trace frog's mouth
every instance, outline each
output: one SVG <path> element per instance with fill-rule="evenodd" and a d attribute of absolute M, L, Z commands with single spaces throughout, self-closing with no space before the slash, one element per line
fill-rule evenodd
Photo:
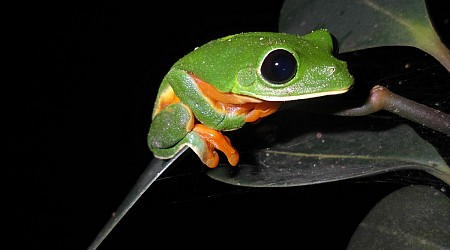
<path fill-rule="evenodd" d="M 194 80 L 199 88 L 205 96 L 212 100 L 214 100 L 226 104 L 234 105 L 254 103 L 271 102 L 281 102 L 298 100 L 307 99 L 325 96 L 342 94 L 348 92 L 352 85 L 346 88 L 336 90 L 305 94 L 288 96 L 266 96 L 252 97 L 247 95 L 230 93 L 226 93 L 218 91 L 215 87 L 190 73 L 190 75 Z"/>
<path fill-rule="evenodd" d="M 246 95 L 230 93 L 226 93 L 218 91 L 215 87 L 199 78 L 190 72 L 190 75 L 194 80 L 199 88 L 205 96 L 213 100 L 220 101 L 218 102 L 229 104 L 259 103 L 267 101 L 274 102 L 280 102 L 307 99 L 325 96 L 332 95 L 336 95 L 345 93 L 354 85 L 350 85 L 349 87 L 337 90 L 328 91 L 288 96 L 265 96 L 253 97 Z"/>
<path fill-rule="evenodd" d="M 281 101 L 279 102 L 287 101 L 291 101 L 298 100 L 307 99 L 325 96 L 332 95 L 336 95 L 345 93 L 351 88 L 349 87 L 344 89 L 331 91 L 322 92 L 305 94 L 300 95 L 288 96 L 284 96 L 280 97 L 276 96 L 262 96 L 261 95 L 260 100 L 269 101 Z"/>

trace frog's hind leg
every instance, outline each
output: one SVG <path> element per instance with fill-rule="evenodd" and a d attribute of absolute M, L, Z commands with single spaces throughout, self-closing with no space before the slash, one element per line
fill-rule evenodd
<path fill-rule="evenodd" d="M 167 159 L 173 157 L 184 146 L 189 146 L 198 156 L 203 163 L 212 169 L 217 166 L 219 162 L 219 157 L 215 149 L 222 151 L 227 157 L 230 164 L 236 166 L 239 160 L 239 154 L 232 146 L 229 139 L 219 131 L 209 128 L 202 124 L 194 124 L 195 120 L 193 113 L 185 104 L 178 102 L 169 105 L 156 114 L 152 122 L 147 139 L 150 150 L 154 153 L 155 157 L 163 159 Z"/>
<path fill-rule="evenodd" d="M 184 146 L 189 146 L 199 157 L 202 162 L 211 168 L 216 167 L 219 161 L 219 157 L 215 149 L 216 147 L 207 140 L 205 140 L 205 136 L 197 131 L 193 131 L 195 118 L 189 107 L 182 103 L 178 102 L 167 106 L 154 116 L 147 139 L 150 150 L 154 153 L 155 157 L 163 159 L 167 159 L 173 157 Z"/>

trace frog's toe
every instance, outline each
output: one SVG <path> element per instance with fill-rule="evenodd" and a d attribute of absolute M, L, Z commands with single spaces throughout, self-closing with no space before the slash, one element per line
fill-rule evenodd
<path fill-rule="evenodd" d="M 204 142 L 209 150 L 215 152 L 215 148 L 221 151 L 226 155 L 229 162 L 232 166 L 237 166 L 239 159 L 239 154 L 237 150 L 231 145 L 229 138 L 224 135 L 220 132 L 205 126 L 201 124 L 196 124 L 193 129 L 192 133 L 196 133 Z"/>
<path fill-rule="evenodd" d="M 219 157 L 216 151 L 212 151 L 210 155 L 209 153 L 204 159 L 201 159 L 204 164 L 208 166 L 206 167 L 213 168 L 217 167 L 217 166 L 219 162 Z"/>
<path fill-rule="evenodd" d="M 211 144 L 206 141 L 197 133 L 193 131 L 187 135 L 186 139 L 188 140 L 188 144 L 191 149 L 195 152 L 202 162 L 210 168 L 214 168 L 218 165 L 219 161 L 219 156 L 212 144 Z"/>

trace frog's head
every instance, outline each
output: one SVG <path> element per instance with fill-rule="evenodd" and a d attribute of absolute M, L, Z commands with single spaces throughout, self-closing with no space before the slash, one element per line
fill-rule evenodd
<path fill-rule="evenodd" d="M 255 65 L 249 65 L 238 70 L 235 84 L 232 90 L 233 93 L 246 95 L 269 101 L 284 101 L 311 98 L 320 96 L 344 93 L 353 85 L 353 77 L 348 71 L 346 62 L 336 59 L 333 55 L 333 43 L 331 35 L 326 30 L 318 30 L 303 36 L 288 35 L 282 34 L 275 37 L 271 36 L 267 37 L 260 33 L 259 43 L 264 43 L 271 46 L 262 46 L 257 50 L 260 54 L 255 54 L 258 58 Z"/>
<path fill-rule="evenodd" d="M 347 91 L 353 84 L 353 77 L 348 71 L 346 62 L 339 60 L 333 56 L 333 41 L 331 35 L 325 30 L 317 30 L 304 36 L 290 34 L 263 32 L 243 33 L 222 38 L 204 46 L 207 51 L 208 56 L 202 57 L 201 61 L 206 65 L 201 72 L 195 72 L 220 91 L 233 93 L 257 98 L 268 101 L 287 101 L 343 93 Z"/>

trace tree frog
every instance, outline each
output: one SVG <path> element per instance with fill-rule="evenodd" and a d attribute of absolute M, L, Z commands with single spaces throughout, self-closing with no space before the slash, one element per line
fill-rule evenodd
<path fill-rule="evenodd" d="M 221 132 L 239 129 L 247 123 L 254 122 L 277 111 L 284 102 L 296 100 L 345 93 L 353 84 L 354 80 L 347 68 L 346 62 L 339 60 L 333 56 L 333 41 L 329 32 L 323 28 L 301 36 L 292 34 L 271 32 L 252 32 L 235 34 L 211 41 L 195 49 L 175 63 L 163 79 L 158 91 L 152 115 L 152 121 L 148 135 L 148 144 L 155 157 L 163 159 L 171 158 L 184 146 L 189 146 L 206 166 L 213 168 L 219 164 L 219 156 L 216 150 L 222 151 L 232 166 L 236 166 L 239 161 L 239 153 L 232 145 L 229 138 Z"/>

